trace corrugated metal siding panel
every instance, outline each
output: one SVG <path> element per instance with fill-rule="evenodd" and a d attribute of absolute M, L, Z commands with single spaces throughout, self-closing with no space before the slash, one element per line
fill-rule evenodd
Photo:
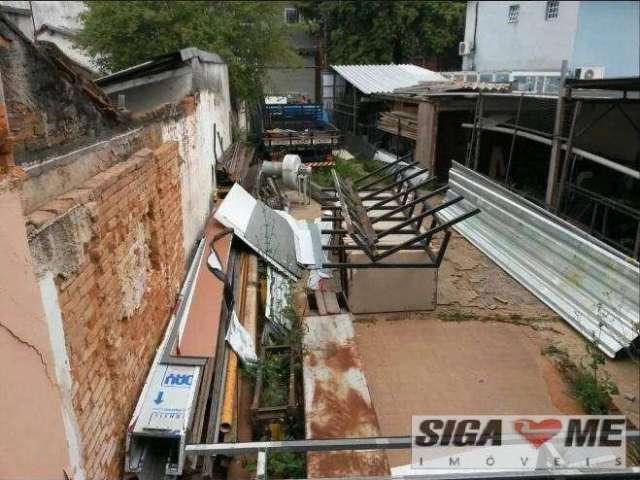
<path fill-rule="evenodd" d="M 450 184 L 453 192 L 463 195 L 466 201 L 443 210 L 441 214 L 446 220 L 460 214 L 469 202 L 481 209 L 481 214 L 458 224 L 454 228 L 587 338 L 597 340 L 600 349 L 610 357 L 631 344 L 640 335 L 640 270 L 637 263 L 606 246 L 587 239 L 587 234 L 476 173 L 454 162 L 454 166 L 450 171 Z"/>
<path fill-rule="evenodd" d="M 448 80 L 439 74 L 430 70 L 415 65 L 405 64 L 400 65 L 335 65 L 331 67 L 350 83 L 364 94 L 379 93 L 389 93 L 394 91 L 394 89 L 412 86 L 422 82 L 442 82 Z"/>

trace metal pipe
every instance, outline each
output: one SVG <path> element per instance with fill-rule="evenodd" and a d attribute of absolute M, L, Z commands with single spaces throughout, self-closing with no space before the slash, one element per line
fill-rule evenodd
<path fill-rule="evenodd" d="M 436 177 L 431 177 L 426 180 L 405 190 L 391 196 L 383 198 L 383 199 L 373 205 L 369 207 L 365 207 L 367 211 L 375 209 L 375 207 L 378 207 L 398 198 L 402 196 L 418 189 L 436 180 Z"/>
<path fill-rule="evenodd" d="M 480 213 L 480 209 L 474 209 L 447 222 L 429 230 L 426 232 L 414 238 L 397 245 L 383 253 L 379 255 L 375 260 L 378 261 L 403 249 L 407 246 L 412 245 L 427 238 L 431 238 L 435 234 L 457 223 Z"/>
<path fill-rule="evenodd" d="M 524 94 L 522 94 L 519 100 L 517 113 L 516 117 L 515 126 L 512 139 L 507 167 L 505 175 L 505 184 L 508 185 L 514 149 L 515 147 L 515 143 L 517 136 L 517 132 L 519 128 L 519 123 L 521 112 Z"/>
<path fill-rule="evenodd" d="M 572 147 L 573 153 L 585 159 L 590 160 L 601 165 L 624 174 L 633 178 L 640 180 L 640 171 L 637 171 L 608 159 L 574 147 Z M 518 131 L 517 134 L 518 136 L 542 143 L 551 146 L 552 142 L 550 139 L 546 138 L 526 132 Z M 483 126 L 482 129 L 504 133 L 512 134 L 514 130 L 509 128 L 494 126 Z M 462 124 L 462 128 L 473 128 L 471 124 L 466 123 Z M 561 149 L 566 149 L 567 145 L 563 145 Z"/>
<path fill-rule="evenodd" d="M 459 196 L 417 215 L 404 222 L 402 222 L 390 228 L 378 235 L 378 240 L 384 237 L 393 233 L 399 233 L 398 231 L 404 227 L 433 214 L 463 200 L 465 197 Z"/>
<path fill-rule="evenodd" d="M 565 191 L 565 182 L 566 184 L 569 170 L 569 166 L 573 144 L 575 131 L 576 122 L 580 112 L 582 104 L 579 100 L 575 105 L 571 123 L 566 152 L 561 172 L 559 188 L 555 206 L 556 213 L 560 211 L 563 198 Z"/>
<path fill-rule="evenodd" d="M 404 183 L 409 181 L 411 179 L 421 175 L 427 173 L 427 170 L 422 168 L 416 167 L 417 171 L 392 184 L 373 191 L 361 197 L 361 200 L 366 200 L 372 198 L 386 190 L 391 190 L 396 187 Z"/>
<path fill-rule="evenodd" d="M 254 453 L 259 450 L 274 452 L 296 452 L 319 451 L 358 450 L 383 449 L 401 449 L 410 448 L 412 444 L 412 438 L 407 436 L 399 437 L 377 437 L 355 438 L 325 439 L 304 440 L 270 441 L 212 444 L 193 444 L 185 446 L 185 454 L 190 455 L 204 455 L 208 456 L 225 455 L 233 456 Z"/>
<path fill-rule="evenodd" d="M 449 189 L 449 185 L 446 185 L 429 193 L 399 206 L 392 210 L 382 215 L 371 220 L 371 224 L 381 221 L 386 220 L 395 214 L 414 206 L 431 198 L 441 193 L 445 192 Z"/>

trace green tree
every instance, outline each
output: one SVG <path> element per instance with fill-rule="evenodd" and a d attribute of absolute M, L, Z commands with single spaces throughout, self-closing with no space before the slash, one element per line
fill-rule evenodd
<path fill-rule="evenodd" d="M 265 65 L 294 65 L 299 61 L 296 53 L 290 46 L 289 38 L 291 31 L 282 20 L 282 10 L 278 2 L 221 1 L 86 1 L 88 10 L 80 16 L 84 26 L 76 38 L 76 43 L 96 59 L 96 66 L 103 72 L 117 71 L 146 61 L 153 57 L 188 47 L 194 47 L 219 54 L 229 66 L 231 92 L 236 99 L 251 100 L 257 98 L 261 92 L 263 74 Z"/>
<path fill-rule="evenodd" d="M 419 59 L 430 59 L 437 58 L 443 66 L 454 67 L 459 61 L 457 54 L 457 44 L 463 38 L 465 2 L 448 1 L 327 1 L 310 0 L 298 2 L 298 6 L 311 28 L 312 32 L 326 39 L 326 47 L 330 63 L 338 64 L 389 63 L 403 63 Z"/>

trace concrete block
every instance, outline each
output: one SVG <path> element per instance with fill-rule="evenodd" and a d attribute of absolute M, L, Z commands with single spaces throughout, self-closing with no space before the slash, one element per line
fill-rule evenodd
<path fill-rule="evenodd" d="M 352 269 L 349 275 L 349 296 L 348 301 L 351 312 L 356 314 L 431 310 L 435 308 L 437 295 L 437 269 L 418 268 Z M 383 263 L 412 263 L 429 261 L 428 255 L 424 252 L 414 251 L 401 251 L 383 260 Z M 369 261 L 364 253 L 354 252 L 349 255 L 349 261 L 355 263 L 365 263 Z"/>

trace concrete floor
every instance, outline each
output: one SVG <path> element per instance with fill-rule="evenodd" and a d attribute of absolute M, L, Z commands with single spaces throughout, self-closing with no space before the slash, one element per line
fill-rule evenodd
<path fill-rule="evenodd" d="M 410 435 L 411 415 L 446 414 L 526 414 L 579 413 L 580 409 L 564 392 L 564 384 L 547 357 L 540 355 L 540 346 L 534 330 L 509 324 L 473 321 L 457 322 L 443 321 L 436 318 L 412 318 L 402 320 L 355 323 L 356 338 L 363 360 L 367 380 L 383 435 Z M 388 452 L 391 467 L 410 462 L 409 452 Z"/>
<path fill-rule="evenodd" d="M 383 435 L 405 435 L 410 433 L 411 416 L 425 414 L 519 414 L 582 413 L 580 406 L 569 395 L 567 386 L 550 357 L 542 354 L 540 350 L 551 343 L 567 350 L 574 361 L 579 361 L 585 355 L 583 338 L 526 290 L 462 237 L 454 234 L 439 274 L 438 304 L 435 310 L 427 312 L 357 315 L 354 325 L 369 387 Z M 615 399 L 616 405 L 638 425 L 638 395 L 633 393 L 640 391 L 638 365 L 626 358 L 606 363 L 606 368 L 622 391 Z M 410 460 L 410 451 L 389 451 L 388 455 L 391 467 L 407 464 Z M 636 399 L 630 402 L 627 397 L 634 395 Z"/>

